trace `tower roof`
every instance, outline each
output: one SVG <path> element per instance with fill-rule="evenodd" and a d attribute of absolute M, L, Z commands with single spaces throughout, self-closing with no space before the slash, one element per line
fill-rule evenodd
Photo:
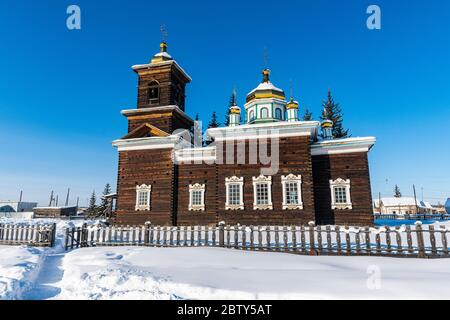
<path fill-rule="evenodd" d="M 270 69 L 264 69 L 262 75 L 263 73 L 263 81 L 253 90 L 248 94 L 246 99 L 247 103 L 256 99 L 276 98 L 277 99 L 285 100 L 285 94 L 283 90 L 276 87 L 270 81 Z"/>
<path fill-rule="evenodd" d="M 174 60 L 173 59 L 169 53 L 167 51 L 167 47 L 168 47 L 167 43 L 163 41 L 163 42 L 160 43 L 160 52 L 154 55 L 151 61 L 151 64 L 154 64 L 166 61 Z"/>

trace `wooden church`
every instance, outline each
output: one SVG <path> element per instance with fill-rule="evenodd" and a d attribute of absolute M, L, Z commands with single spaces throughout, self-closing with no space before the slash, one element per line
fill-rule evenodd
<path fill-rule="evenodd" d="M 128 134 L 112 143 L 119 151 L 117 198 L 115 221 L 120 224 L 142 224 L 149 221 L 153 224 L 166 225 L 214 225 L 222 221 L 228 224 L 265 225 L 298 225 L 314 221 L 319 224 L 373 225 L 373 218 L 368 153 L 377 140 L 373 137 L 334 139 L 332 135 L 333 122 L 300 121 L 298 115 L 299 104 L 291 97 L 288 101 L 283 91 L 271 83 L 269 70 L 264 70 L 262 82 L 247 95 L 244 109 L 235 104 L 229 111 L 229 126 L 210 129 L 205 134 L 211 142 L 206 145 L 197 139 L 195 122 L 186 112 L 185 98 L 186 86 L 192 79 L 167 51 L 167 44 L 162 42 L 158 53 L 148 63 L 131 67 L 138 74 L 138 93 L 137 108 L 121 111 L 128 120 Z"/>

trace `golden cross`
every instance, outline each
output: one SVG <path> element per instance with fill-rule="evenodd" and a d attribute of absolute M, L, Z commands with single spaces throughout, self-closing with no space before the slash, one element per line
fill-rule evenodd
<path fill-rule="evenodd" d="M 163 25 L 165 24 L 161 25 L 160 30 L 162 34 L 162 41 L 165 42 L 166 42 L 168 33 L 167 32 L 165 25 Z"/>

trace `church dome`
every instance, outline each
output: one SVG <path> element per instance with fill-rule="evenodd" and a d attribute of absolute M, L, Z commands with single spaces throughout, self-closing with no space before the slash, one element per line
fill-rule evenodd
<path fill-rule="evenodd" d="M 285 100 L 285 94 L 283 90 L 276 87 L 270 81 L 270 70 L 266 69 L 263 72 L 263 81 L 253 90 L 247 95 L 246 102 L 248 103 L 254 100 L 259 99 L 275 98 L 276 99 Z"/>
<path fill-rule="evenodd" d="M 173 59 L 169 53 L 167 51 L 167 47 L 168 47 L 166 42 L 161 42 L 160 47 L 160 52 L 154 55 L 151 61 L 151 64 L 154 64 L 167 61 L 173 60 Z"/>

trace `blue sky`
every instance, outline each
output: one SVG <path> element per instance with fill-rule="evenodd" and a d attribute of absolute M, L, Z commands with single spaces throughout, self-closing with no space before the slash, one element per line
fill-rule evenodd
<path fill-rule="evenodd" d="M 239 102 L 243 106 L 245 95 L 259 83 L 264 65 L 263 53 L 266 46 L 273 83 L 289 92 L 289 81 L 293 80 L 295 96 L 302 108 L 309 107 L 317 118 L 329 87 L 345 112 L 345 124 L 354 136 L 375 135 L 379 140 L 370 155 L 373 194 L 390 195 L 396 182 L 405 195 L 412 195 L 412 183 L 416 184 L 420 198 L 422 187 L 425 199 L 436 203 L 450 196 L 450 131 L 448 125 L 450 114 L 450 25 L 448 21 L 450 2 L 442 0 L 426 1 L 298 1 L 130 1 L 82 0 L 12 1 L 0 0 L 0 116 L 1 122 L 0 199 L 16 199 L 23 188 L 25 200 L 35 200 L 46 205 L 52 189 L 63 199 L 68 186 L 72 189 L 72 203 L 78 195 L 83 205 L 93 189 L 101 193 L 105 182 L 116 183 L 117 154 L 109 142 L 126 134 L 126 120 L 119 111 L 135 107 L 137 78 L 130 65 L 145 63 L 158 51 L 161 24 L 166 24 L 168 31 L 169 52 L 194 79 L 187 89 L 187 112 L 193 116 L 198 113 L 205 122 L 215 110 L 222 121 L 233 86 L 237 87 Z M 66 9 L 71 4 L 79 4 L 82 14 L 82 30 L 70 31 L 66 28 Z M 368 30 L 366 8 L 371 4 L 380 5 L 382 12 L 382 30 Z"/>

